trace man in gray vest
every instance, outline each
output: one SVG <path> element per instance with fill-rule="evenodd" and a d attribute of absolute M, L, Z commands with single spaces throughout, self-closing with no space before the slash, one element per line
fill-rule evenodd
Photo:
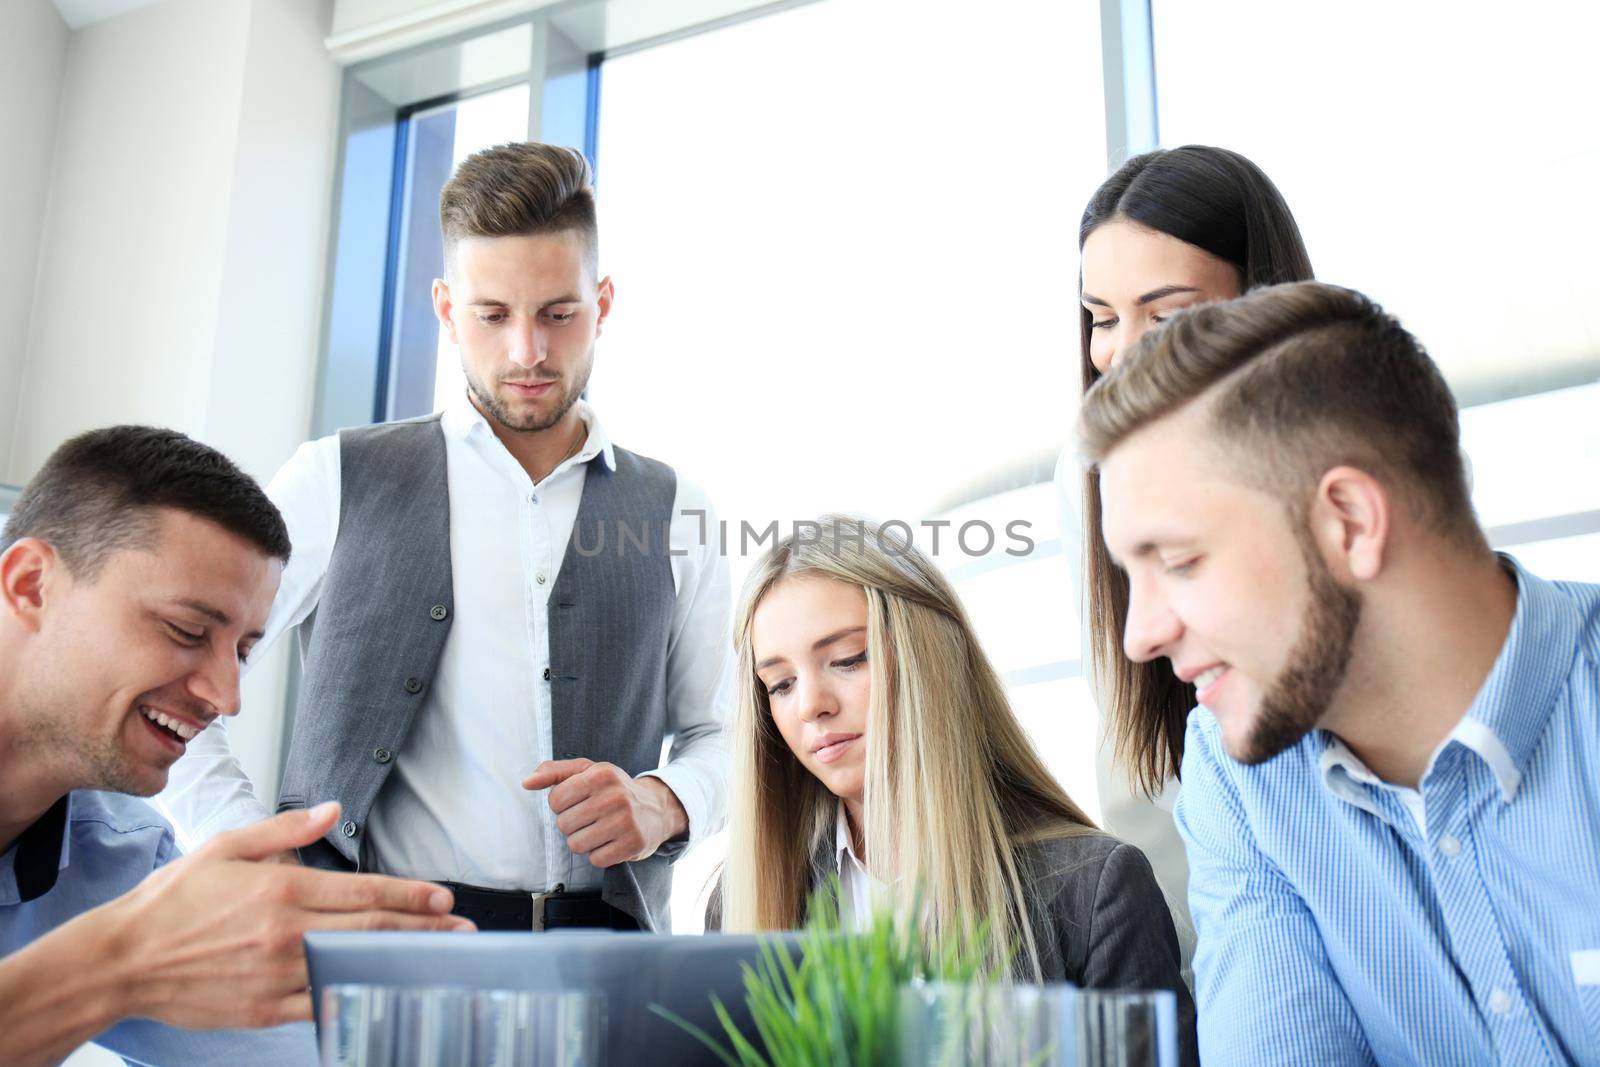
<path fill-rule="evenodd" d="M 570 149 L 527 142 L 484 150 L 462 163 L 440 197 L 447 277 L 433 284 L 436 314 L 460 353 L 467 387 L 440 415 L 352 430 L 302 446 L 267 489 L 286 517 L 295 546 L 262 643 L 298 625 L 304 670 L 278 809 L 339 800 L 344 820 L 299 858 L 316 866 L 366 869 L 438 881 L 455 891 L 456 910 L 486 930 L 589 926 L 667 930 L 671 861 L 691 841 L 719 828 L 726 808 L 725 708 L 731 689 L 727 563 L 701 531 L 716 528 L 706 497 L 667 466 L 612 445 L 592 408 L 581 399 L 614 289 L 597 271 L 597 230 L 588 164 Z M 193 740 L 162 801 L 192 842 L 265 814 L 219 729 Z"/>

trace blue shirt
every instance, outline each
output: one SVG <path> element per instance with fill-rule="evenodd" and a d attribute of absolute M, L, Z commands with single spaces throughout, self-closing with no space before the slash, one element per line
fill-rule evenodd
<path fill-rule="evenodd" d="M 134 797 L 112 793 L 76 790 L 56 804 L 0 857 L 0 956 L 11 954 L 74 917 L 130 891 L 150 873 L 176 857 L 173 833 L 151 806 Z M 265 1067 L 317 1063 L 315 1039 L 308 1023 L 261 1031 L 185 1031 L 146 1019 L 130 1019 L 114 1026 L 93 1040 L 131 1063 L 153 1065 L 261 1065 Z M 227 989 L 218 989 L 218 997 L 227 997 Z"/>
<path fill-rule="evenodd" d="M 1600 586 L 1546 582 L 1517 568 L 1518 600 L 1512 625 L 1497 660 L 1461 724 L 1436 752 L 1416 791 L 1382 783 L 1334 736 L 1317 730 L 1271 761 L 1251 768 L 1227 757 L 1214 716 L 1202 707 L 1190 716 L 1176 816 L 1191 861 L 1190 901 L 1199 936 L 1195 968 L 1202 1061 L 1210 1063 L 1418 1064 L 1600 1064 Z"/>

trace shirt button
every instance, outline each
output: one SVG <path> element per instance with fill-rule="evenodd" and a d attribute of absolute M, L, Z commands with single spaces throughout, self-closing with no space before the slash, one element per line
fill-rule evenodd
<path fill-rule="evenodd" d="M 547 580 L 547 576 L 542 571 L 536 575 L 536 582 L 541 585 L 545 584 Z"/>
<path fill-rule="evenodd" d="M 375 761 L 380 764 L 385 764 L 389 763 L 392 757 L 390 750 L 381 747 L 375 750 L 374 755 Z"/>
<path fill-rule="evenodd" d="M 1504 990 L 1494 989 L 1488 999 L 1488 1006 L 1491 1012 L 1497 1015 L 1504 1015 L 1510 1012 L 1513 1005 L 1512 998 Z"/>
<path fill-rule="evenodd" d="M 404 680 L 403 686 L 406 692 L 410 694 L 417 694 L 422 688 L 421 680 L 415 677 L 409 677 Z"/>
<path fill-rule="evenodd" d="M 351 821 L 345 821 L 342 827 L 343 836 L 354 838 L 357 833 L 357 827 L 355 822 Z"/>
<path fill-rule="evenodd" d="M 431 619 L 435 621 L 442 621 L 448 617 L 448 610 L 443 604 L 436 604 L 430 610 L 429 614 Z"/>
<path fill-rule="evenodd" d="M 1449 858 L 1456 858 L 1461 853 L 1461 845 L 1458 839 L 1450 835 L 1444 835 L 1439 840 L 1437 846 L 1441 854 Z"/>

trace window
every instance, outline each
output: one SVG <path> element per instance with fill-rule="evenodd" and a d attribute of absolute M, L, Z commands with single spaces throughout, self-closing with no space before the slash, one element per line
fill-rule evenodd
<path fill-rule="evenodd" d="M 386 418 L 402 419 L 439 410 L 446 396 L 464 387 L 459 360 L 435 318 L 431 294 L 433 281 L 443 275 L 443 263 L 438 208 L 440 193 L 458 164 L 472 153 L 499 143 L 526 139 L 530 87 L 525 82 L 413 113 L 405 119 L 405 185 L 398 227 L 400 237 L 386 379 Z"/>
<path fill-rule="evenodd" d="M 1077 620 L 1059 544 L 1051 470 L 1071 425 L 1077 394 L 1077 214 L 1106 168 L 1097 7 L 1004 0 L 956 18 L 886 0 L 826 0 L 605 61 L 596 147 L 603 264 L 617 284 L 617 302 L 598 353 L 589 393 L 618 443 L 665 458 L 706 488 L 727 524 L 736 589 L 751 560 L 742 554 L 741 523 L 757 531 L 840 511 L 911 523 L 919 548 L 932 549 L 922 519 L 952 519 L 936 554 L 966 600 L 1022 717 L 1062 780 L 1087 808 L 1095 805 L 1092 745 L 1096 716 L 1077 671 Z M 973 556 L 957 544 L 957 527 L 978 518 L 991 524 L 997 545 Z M 710 848 L 678 863 L 677 886 L 694 894 L 717 857 Z M 1008 523 L 1026 521 L 1036 551 L 1021 559 L 1006 555 Z M 675 899 L 675 928 L 698 928 L 693 902 Z"/>
<path fill-rule="evenodd" d="M 310 437 L 320 437 L 345 427 L 432 411 L 439 372 L 437 325 L 431 307 L 431 282 L 441 274 L 442 258 L 437 225 L 437 196 L 457 161 L 472 151 L 502 141 L 526 139 L 532 126 L 535 47 L 534 25 L 527 17 L 350 66 L 345 77 L 342 105 L 343 150 L 329 268 L 329 291 L 322 365 Z M 545 105 L 554 94 L 543 80 Z"/>
<path fill-rule="evenodd" d="M 1053 482 L 1045 480 L 987 496 L 942 514 L 953 532 L 976 520 L 1001 533 L 1000 549 L 972 559 L 963 552 L 944 552 L 938 557 L 958 591 L 989 656 L 1006 685 L 1016 713 L 1049 769 L 1093 820 L 1101 820 L 1095 757 L 1099 742 L 1099 712 L 1089 693 L 1079 657 L 1081 642 L 1077 592 L 1073 584 L 1074 562 L 1064 557 L 1061 505 Z M 1012 556 L 1006 550 L 1024 548 L 1003 533 L 1009 524 L 1021 518 L 1029 523 L 1025 534 L 1033 544 L 1025 554 Z M 982 545 L 975 533 L 972 548 Z"/>
<path fill-rule="evenodd" d="M 981 20 L 908 16 L 905 5 L 877 0 L 817 3 L 605 62 L 598 145 L 603 260 L 619 293 L 590 387 L 617 440 L 661 452 L 705 485 L 728 519 L 763 523 L 843 510 L 910 519 L 934 513 L 951 493 L 1019 460 L 1054 455 L 1067 434 L 1075 387 L 1076 215 L 1105 169 L 1097 22 L 1089 5 L 1038 5 L 1021 0 L 992 5 Z M 1019 21 L 1034 25 L 1025 38 L 1011 31 Z"/>
<path fill-rule="evenodd" d="M 1592 241 L 1575 235 L 1600 233 L 1600 212 L 1591 191 L 1600 185 L 1600 130 L 1580 103 L 1600 99 L 1600 70 L 1593 61 L 1592 43 L 1600 33 L 1600 7 L 1545 0 L 1510 6 L 1396 4 L 1378 0 L 1358 0 L 1315 8 L 1257 0 L 1197 4 L 1152 0 L 1162 143 L 1209 143 L 1234 148 L 1256 161 L 1276 181 L 1300 223 L 1319 278 L 1360 289 L 1379 301 L 1427 344 L 1466 406 L 1600 378 L 1600 272 L 1593 267 Z"/>
<path fill-rule="evenodd" d="M 1461 413 L 1463 447 L 1471 461 L 1475 507 L 1493 542 L 1541 577 L 1600 583 L 1600 430 L 1593 418 L 1600 409 L 1600 384 L 1590 384 L 1466 409 Z"/>

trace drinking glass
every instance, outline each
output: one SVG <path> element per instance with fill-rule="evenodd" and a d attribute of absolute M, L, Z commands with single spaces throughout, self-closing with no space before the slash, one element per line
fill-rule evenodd
<path fill-rule="evenodd" d="M 1176 998 L 1170 991 L 1133 992 L 1125 991 L 1074 990 L 1068 1012 L 1073 1023 L 1075 1058 L 1064 1062 L 1087 1067 L 1177 1067 Z"/>
<path fill-rule="evenodd" d="M 471 1062 L 472 1044 L 473 995 L 468 990 L 449 987 L 418 987 L 402 989 L 396 993 L 394 1067 L 458 1067 Z"/>
<path fill-rule="evenodd" d="M 906 1067 L 1177 1067 L 1176 1004 L 1172 992 L 1083 991 L 1067 985 L 916 983 L 901 988 L 899 1029 L 901 1061 Z"/>
<path fill-rule="evenodd" d="M 392 1062 L 394 1033 L 394 990 L 366 985 L 330 985 L 323 990 L 320 1036 L 321 1058 L 325 1067 L 387 1067 Z"/>
<path fill-rule="evenodd" d="M 320 1054 L 326 1067 L 603 1067 L 604 1013 L 602 997 L 594 993 L 473 990 L 450 987 L 395 987 L 336 985 L 324 989 Z"/>

